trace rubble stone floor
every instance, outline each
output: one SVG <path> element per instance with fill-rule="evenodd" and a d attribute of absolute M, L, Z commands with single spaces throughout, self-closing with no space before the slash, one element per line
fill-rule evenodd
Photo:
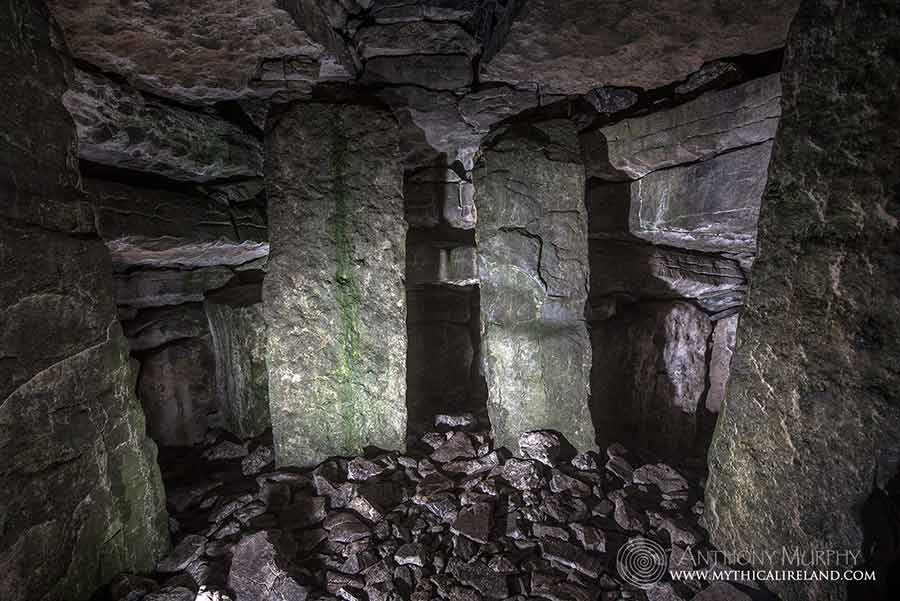
<path fill-rule="evenodd" d="M 620 546 L 639 536 L 658 542 L 669 554 L 670 570 L 685 558 L 685 549 L 708 550 L 707 535 L 699 522 L 703 509 L 701 488 L 669 466 L 660 463 L 641 465 L 626 449 L 614 444 L 603 457 L 593 452 L 566 454 L 564 442 L 551 432 L 531 432 L 520 437 L 519 459 L 505 449 L 494 449 L 489 434 L 479 430 L 472 416 L 437 416 L 437 431 L 427 434 L 405 454 L 370 449 L 363 457 L 329 459 L 312 470 L 274 469 L 271 435 L 241 443 L 225 434 L 207 436 L 207 444 L 175 456 L 163 449 L 161 456 L 175 547 L 149 578 L 122 574 L 96 598 L 135 601 L 338 601 L 487 601 L 491 600 L 600 601 L 623 599 L 658 601 L 773 599 L 751 583 L 738 584 L 664 581 L 643 589 L 631 585 L 618 573 L 616 557 Z"/>

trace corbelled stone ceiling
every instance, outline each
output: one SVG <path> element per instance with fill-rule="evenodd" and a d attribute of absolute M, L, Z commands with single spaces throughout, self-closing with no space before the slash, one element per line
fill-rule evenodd
<path fill-rule="evenodd" d="M 858 601 L 890 598 L 900 555 L 900 342 L 900 174 L 900 8 L 894 0 L 189 0 L 10 0 L 0 5 L 0 508 L 0 601 Z M 746 577 L 748 569 L 796 570 L 781 549 L 844 549 L 841 569 L 876 575 L 867 581 Z M 673 571 L 698 568 L 745 576 L 679 581 Z M 778 559 L 745 562 L 727 552 L 773 550 Z"/>

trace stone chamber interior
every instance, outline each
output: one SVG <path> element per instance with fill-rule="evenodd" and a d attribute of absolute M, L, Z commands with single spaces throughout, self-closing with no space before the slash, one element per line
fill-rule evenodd
<path fill-rule="evenodd" d="M 743 2 L 532 0 L 251 0 L 235 1 L 9 0 L 0 5 L 0 301 L 0 601 L 642 601 L 855 601 L 897 598 L 900 546 L 900 9 L 895 0 L 770 0 Z M 837 570 L 838 578 L 769 578 L 751 570 Z M 706 569 L 704 577 L 680 581 L 676 570 Z M 630 564 L 628 553 L 655 545 Z"/>

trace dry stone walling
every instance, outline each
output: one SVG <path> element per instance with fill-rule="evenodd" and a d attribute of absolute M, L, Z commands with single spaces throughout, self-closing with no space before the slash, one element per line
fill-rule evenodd
<path fill-rule="evenodd" d="M 476 203 L 479 208 L 477 232 L 481 286 L 481 307 L 483 362 L 488 389 L 488 411 L 498 446 L 513 446 L 522 432 L 538 429 L 553 429 L 563 434 L 577 449 L 593 448 L 594 435 L 588 405 L 591 347 L 584 315 L 588 284 L 587 216 L 584 201 L 584 170 L 576 129 L 570 121 L 554 120 L 504 131 L 487 145 L 481 164 L 475 169 Z"/>
<path fill-rule="evenodd" d="M 779 113 L 780 87 L 778 75 L 769 75 L 719 91 L 712 91 L 671 108 L 621 120 L 583 134 L 589 181 L 587 199 L 590 211 L 592 336 L 594 353 L 592 401 L 600 445 L 618 441 L 675 462 L 705 463 L 706 449 L 724 393 L 737 324 L 737 313 L 743 303 L 755 249 L 756 223 Z"/>
<path fill-rule="evenodd" d="M 264 286 L 264 309 L 269 328 L 268 353 L 270 406 L 276 452 L 280 465 L 312 465 L 332 455 L 358 454 L 368 444 L 387 449 L 402 447 L 406 432 L 406 292 L 404 286 L 406 233 L 396 123 L 390 112 L 370 106 L 309 103 L 291 105 L 272 127 L 267 140 L 267 167 L 272 254 Z"/>

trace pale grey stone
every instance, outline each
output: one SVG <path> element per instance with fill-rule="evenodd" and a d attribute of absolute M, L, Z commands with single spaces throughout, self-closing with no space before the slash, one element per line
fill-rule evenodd
<path fill-rule="evenodd" d="M 277 461 L 281 465 L 312 465 L 331 455 L 358 455 L 366 444 L 388 449 L 403 447 L 406 424 L 406 294 L 404 286 L 405 246 L 401 171 L 395 122 L 387 112 L 368 106 L 304 104 L 291 106 L 271 132 L 267 144 L 272 158 L 268 170 L 272 253 L 264 286 L 264 311 L 268 327 L 269 398 Z"/>
<path fill-rule="evenodd" d="M 675 94 L 686 95 L 714 86 L 721 87 L 739 81 L 743 75 L 743 70 L 731 61 L 714 61 L 706 64 L 675 88 Z"/>
<path fill-rule="evenodd" d="M 236 599 L 243 601 L 304 601 L 307 597 L 307 589 L 298 583 L 292 575 L 292 557 L 297 546 L 285 532 L 268 530 L 245 536 L 234 548 L 228 579 L 228 588 L 235 592 Z"/>
<path fill-rule="evenodd" d="M 884 504 L 890 494 L 877 488 L 882 472 L 896 480 L 897 464 L 889 460 L 900 446 L 900 378 L 896 368 L 900 354 L 900 295 L 896 167 L 900 157 L 900 132 L 896 111 L 897 57 L 891 48 L 900 24 L 898 11 L 874 9 L 871 3 L 838 5 L 820 0 L 803 1 L 785 51 L 783 108 L 759 226 L 760 253 L 753 270 L 753 284 L 741 320 L 731 379 L 710 450 L 704 519 L 716 548 L 834 549 L 865 554 L 870 545 L 890 544 L 889 527 L 871 526 L 889 515 L 873 508 Z M 786 581 L 764 583 L 782 599 L 842 600 L 854 596 L 845 581 Z M 765 568 L 792 569 L 791 563 L 780 556 Z M 860 593 L 876 597 L 882 592 Z"/>
<path fill-rule="evenodd" d="M 479 212 L 477 229 L 481 291 L 481 318 L 484 371 L 488 386 L 488 409 L 498 446 L 514 446 L 522 432 L 548 428 L 562 433 L 577 449 L 591 448 L 593 435 L 587 400 L 589 395 L 590 345 L 583 316 L 587 290 L 587 227 L 584 200 L 584 169 L 580 163 L 576 131 L 568 121 L 543 122 L 526 131 L 512 131 L 495 140 L 495 146 L 484 153 L 483 164 L 474 172 Z"/>
<path fill-rule="evenodd" d="M 495 86 L 485 87 L 465 95 L 459 102 L 459 111 L 463 119 L 468 123 L 481 130 L 487 131 L 500 122 L 539 105 L 539 98 L 536 86 L 525 85 L 516 87 L 510 86 Z"/>
<path fill-rule="evenodd" d="M 466 122 L 459 110 L 460 99 L 452 91 L 433 90 L 413 85 L 395 85 L 382 88 L 376 91 L 376 95 L 392 107 L 400 126 L 400 141 L 404 164 L 411 169 L 460 161 L 466 170 L 472 170 L 474 157 L 480 146 L 486 132 Z M 439 63 L 434 69 L 440 69 Z"/>
<path fill-rule="evenodd" d="M 705 160 L 729 150 L 757 144 L 773 139 L 780 114 L 781 85 L 779 74 L 775 74 L 720 91 L 706 93 L 691 101 L 667 110 L 652 112 L 646 115 L 623 120 L 595 131 L 588 136 L 596 137 L 593 143 L 607 145 L 608 165 L 588 163 L 589 174 L 602 177 L 606 173 L 623 173 L 633 179 L 638 179 L 654 171 L 680 164 Z"/>
<path fill-rule="evenodd" d="M 409 245 L 407 249 L 407 281 L 409 286 L 416 286 L 426 284 L 441 284 L 459 286 L 471 286 L 479 283 L 477 256 L 477 249 L 473 246 L 450 246 L 429 242 L 423 242 Z"/>
<path fill-rule="evenodd" d="M 629 229 L 634 236 L 653 243 L 707 251 L 741 251 L 754 253 L 756 249 L 756 232 L 760 205 L 767 178 L 772 142 L 765 143 L 724 154 L 700 163 L 676 167 L 652 173 L 632 183 Z"/>

